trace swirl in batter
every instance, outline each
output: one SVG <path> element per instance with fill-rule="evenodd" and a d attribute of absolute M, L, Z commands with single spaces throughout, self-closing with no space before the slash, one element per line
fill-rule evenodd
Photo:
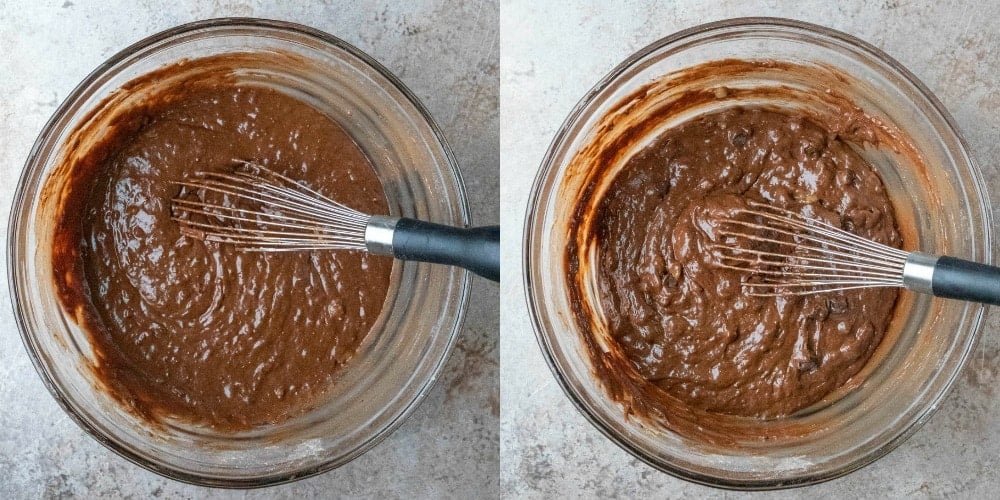
<path fill-rule="evenodd" d="M 279 91 L 227 83 L 182 86 L 123 114 L 114 135 L 92 150 L 77 164 L 74 191 L 62 208 L 53 260 L 65 308 L 81 309 L 100 361 L 98 371 L 109 390 L 131 409 L 154 420 L 167 416 L 224 430 L 241 430 L 282 421 L 315 406 L 373 325 L 385 300 L 392 260 L 359 252 L 254 253 L 184 237 L 170 217 L 170 199 L 179 193 L 175 183 L 196 171 L 231 170 L 234 158 L 260 162 L 362 212 L 384 214 L 389 210 L 381 185 L 367 157 L 340 126 L 314 108 Z"/>
<path fill-rule="evenodd" d="M 711 248 L 718 222 L 753 200 L 819 219 L 875 241 L 897 247 L 902 244 L 891 205 L 879 175 L 844 140 L 806 116 L 773 110 L 735 108 L 698 117 L 667 131 L 628 161 L 598 204 L 594 228 L 598 251 L 597 282 L 601 307 L 615 343 L 641 377 L 689 407 L 717 414 L 766 418 L 782 416 L 811 405 L 842 385 L 866 365 L 889 326 L 898 292 L 891 288 L 844 291 L 795 297 L 753 297 L 741 291 L 745 274 L 716 266 Z"/>

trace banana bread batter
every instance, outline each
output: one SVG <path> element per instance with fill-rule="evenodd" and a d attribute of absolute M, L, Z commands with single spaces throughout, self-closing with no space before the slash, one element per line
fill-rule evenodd
<path fill-rule="evenodd" d="M 132 410 L 155 421 L 167 416 L 223 430 L 241 430 L 282 421 L 317 405 L 343 365 L 348 362 L 379 315 L 387 292 L 392 259 L 357 252 L 255 253 L 185 237 L 171 217 L 170 199 L 180 193 L 175 183 L 196 171 L 231 170 L 236 159 L 262 163 L 362 212 L 387 214 L 387 201 L 368 158 L 340 126 L 308 104 L 274 90 L 208 79 L 176 86 L 123 113 L 113 135 L 86 153 L 73 169 L 75 180 L 61 211 L 53 260 L 62 301 L 67 310 L 81 311 L 100 361 L 99 374 L 110 391 Z"/>
<path fill-rule="evenodd" d="M 879 175 L 838 134 L 802 115 L 767 109 L 737 108 L 697 117 L 663 133 L 626 163 L 602 198 L 595 213 L 597 290 L 603 314 L 617 347 L 641 377 L 686 406 L 716 414 L 766 418 L 784 416 L 815 403 L 860 371 L 884 336 L 899 292 L 890 288 L 845 291 L 793 297 L 755 297 L 744 294 L 741 285 L 747 274 L 717 267 L 711 247 L 719 221 L 753 200 L 818 218 L 875 241 L 898 247 L 903 244 L 894 219 L 894 212 Z"/>

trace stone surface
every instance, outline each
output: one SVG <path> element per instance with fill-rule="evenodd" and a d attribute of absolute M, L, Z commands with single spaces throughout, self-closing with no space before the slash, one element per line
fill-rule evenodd
<path fill-rule="evenodd" d="M 499 76 L 498 5 L 491 1 L 387 2 L 161 1 L 44 1 L 14 0 L 0 3 L 0 196 L 4 240 L 14 186 L 32 144 L 46 120 L 77 83 L 109 56 L 142 38 L 172 26 L 199 19 L 228 16 L 264 17 L 303 23 L 347 40 L 387 66 L 420 98 L 440 124 L 461 165 L 475 223 L 496 225 L 498 214 L 498 94 Z M 430 498 L 497 497 L 499 484 L 498 286 L 476 278 L 464 331 L 430 395 L 398 430 L 368 453 L 337 470 L 287 485 L 245 492 L 205 489 L 168 480 L 129 463 L 90 438 L 65 416 L 41 383 L 26 354 L 12 316 L 6 284 L 0 290 L 0 462 L 0 498 L 328 498 L 344 496 L 363 498 Z M 6 264 L 0 270 L 6 282 Z"/>
<path fill-rule="evenodd" d="M 792 4 L 773 0 L 569 2 L 402 2 L 138 1 L 111 0 L 102 2 L 11 0 L 0 4 L 0 176 L 0 206 L 9 211 L 14 184 L 37 132 L 73 86 L 102 61 L 129 44 L 167 27 L 202 18 L 242 15 L 298 21 L 337 35 L 374 56 L 402 79 L 430 109 L 459 157 L 476 223 L 503 223 L 503 282 L 500 288 L 476 279 L 464 331 L 435 388 L 417 411 L 382 444 L 341 469 L 287 485 L 244 492 L 204 489 L 168 480 L 128 463 L 83 434 L 59 409 L 36 375 L 23 348 L 9 306 L 0 307 L 0 461 L 0 498 L 77 497 L 197 498 L 210 497 L 498 497 L 685 497 L 731 498 L 743 495 L 686 483 L 648 467 L 604 438 L 584 420 L 557 386 L 540 353 L 527 316 L 521 280 L 521 234 L 528 191 L 546 148 L 569 111 L 594 83 L 628 55 L 656 39 L 703 22 L 739 16 L 782 16 L 818 23 L 851 33 L 883 49 L 920 77 L 951 112 L 985 174 L 994 206 L 1000 208 L 1000 4 L 989 2 L 844 1 L 803 0 Z M 992 311 L 970 363 L 939 410 L 913 437 L 887 456 L 851 475 L 821 485 L 776 493 L 775 497 L 991 497 L 1000 483 L 1000 311 Z"/>
<path fill-rule="evenodd" d="M 527 314 L 521 279 L 521 232 L 530 186 L 544 153 L 563 120 L 588 89 L 628 55 L 663 36 L 706 22 L 741 16 L 781 16 L 821 24 L 853 34 L 881 48 L 916 74 L 951 112 L 985 174 L 994 207 L 1000 206 L 1000 2 L 843 1 L 805 0 L 794 2 L 743 0 L 659 2 L 655 1 L 591 2 L 542 2 L 515 0 L 501 6 L 501 216 L 504 238 L 502 243 L 501 398 L 501 489 L 509 498 L 730 498 L 744 495 L 692 484 L 659 472 L 621 450 L 587 423 L 559 388 L 540 354 Z M 992 309 L 976 352 L 938 412 L 911 438 L 887 456 L 857 472 L 821 485 L 775 493 L 778 498 L 994 497 L 1000 484 L 1000 388 L 1000 310 Z"/>

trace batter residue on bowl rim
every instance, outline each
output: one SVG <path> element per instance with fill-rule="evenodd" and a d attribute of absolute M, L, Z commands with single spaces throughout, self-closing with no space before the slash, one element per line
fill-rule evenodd
<path fill-rule="evenodd" d="M 597 123 L 592 140 L 573 158 L 567 175 L 584 175 L 583 190 L 573 195 L 577 198 L 565 257 L 571 302 L 597 377 L 608 392 L 628 413 L 688 437 L 719 444 L 750 441 L 809 431 L 781 418 L 851 389 L 877 361 L 880 341 L 892 330 L 896 289 L 858 290 L 803 297 L 751 298 L 741 293 L 743 274 L 717 268 L 707 247 L 712 242 L 717 221 L 750 201 L 763 202 L 827 221 L 883 243 L 905 247 L 910 228 L 897 223 L 894 209 L 876 171 L 855 151 L 864 147 L 890 148 L 898 153 L 916 156 L 913 148 L 896 130 L 864 112 L 833 89 L 822 92 L 779 86 L 730 88 L 710 83 L 755 72 L 782 71 L 843 83 L 849 80 L 833 70 L 771 61 L 723 60 L 689 68 L 643 87 L 621 101 Z M 774 106 L 774 102 L 797 103 L 803 106 Z"/>
<path fill-rule="evenodd" d="M 225 431 L 236 431 L 283 421 L 316 406 L 379 316 L 387 291 L 392 259 L 359 252 L 255 253 L 185 237 L 171 217 L 170 199 L 180 193 L 175 183 L 196 171 L 232 170 L 235 159 L 262 163 L 364 213 L 388 214 L 386 198 L 369 160 L 353 140 L 337 123 L 302 101 L 273 89 L 240 83 L 231 75 L 240 67 L 255 67 L 261 55 L 236 53 L 170 65 L 129 83 L 108 101 L 121 98 L 122 92 L 144 97 L 127 105 L 99 105 L 95 115 L 114 125 L 97 143 L 88 139 L 102 120 L 86 121 L 74 134 L 67 162 L 58 172 L 62 194 L 52 262 L 62 305 L 89 331 L 99 362 L 94 369 L 107 389 L 128 408 L 156 423 L 168 417 Z M 188 75 L 167 86 L 157 84 L 180 73 Z"/>

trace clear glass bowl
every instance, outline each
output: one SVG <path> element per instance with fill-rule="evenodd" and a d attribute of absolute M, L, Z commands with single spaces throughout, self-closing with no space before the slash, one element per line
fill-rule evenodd
<path fill-rule="evenodd" d="M 901 131 L 918 154 L 915 160 L 873 147 L 861 153 L 878 169 L 896 207 L 901 225 L 909 227 L 915 239 L 908 244 L 931 253 L 952 255 L 991 263 L 991 213 L 981 174 L 950 117 L 937 100 L 911 73 L 873 46 L 842 33 L 813 25 L 780 19 L 747 18 L 702 25 L 662 39 L 631 56 L 597 84 L 574 109 L 553 140 L 535 180 L 527 211 L 524 250 L 525 287 L 537 338 L 552 371 L 568 396 L 593 425 L 624 449 L 658 469 L 692 481 L 729 488 L 766 489 L 810 484 L 840 476 L 878 459 L 911 435 L 937 408 L 974 347 L 986 307 L 981 305 L 934 298 L 903 292 L 898 320 L 860 382 L 808 409 L 785 418 L 748 424 L 763 426 L 783 437 L 715 445 L 683 437 L 639 418 L 628 417 L 593 374 L 592 362 L 571 309 L 564 257 L 574 207 L 588 179 L 569 169 L 575 156 L 597 139 L 602 117 L 642 87 L 679 70 L 719 59 L 772 60 L 834 69 L 849 76 L 844 82 L 793 80 L 779 71 L 716 79 L 712 83 L 739 88 L 788 85 L 817 90 L 832 85 L 868 113 Z M 796 106 L 779 98 L 762 104 Z M 728 100 L 727 105 L 763 103 Z"/>
<path fill-rule="evenodd" d="M 15 313 L 27 350 L 45 384 L 66 412 L 89 434 L 120 455 L 152 471 L 187 482 L 224 487 L 254 487 L 293 480 L 335 468 L 365 452 L 396 428 L 429 391 L 451 348 L 462 323 L 470 286 L 470 274 L 457 268 L 396 261 L 381 316 L 320 407 L 283 423 L 240 433 L 222 433 L 177 422 L 157 429 L 126 411 L 98 387 L 91 367 L 95 361 L 88 337 L 60 305 L 53 286 L 51 255 L 56 197 L 44 187 L 72 154 L 101 133 L 100 120 L 107 119 L 108 106 L 143 97 L 137 89 L 121 89 L 122 85 L 150 71 L 177 61 L 235 52 L 257 54 L 259 63 L 233 72 L 240 82 L 273 87 L 303 99 L 341 124 L 368 154 L 381 180 L 393 214 L 456 225 L 467 225 L 469 216 L 462 180 L 452 153 L 427 111 L 397 78 L 361 51 L 327 34 L 290 23 L 248 19 L 218 19 L 184 25 L 147 38 L 117 54 L 90 74 L 68 97 L 42 131 L 29 156 L 17 188 L 9 226 L 8 262 Z M 66 146 L 73 130 L 85 122 L 89 133 L 76 148 Z M 280 54 L 293 54 L 293 65 Z"/>

